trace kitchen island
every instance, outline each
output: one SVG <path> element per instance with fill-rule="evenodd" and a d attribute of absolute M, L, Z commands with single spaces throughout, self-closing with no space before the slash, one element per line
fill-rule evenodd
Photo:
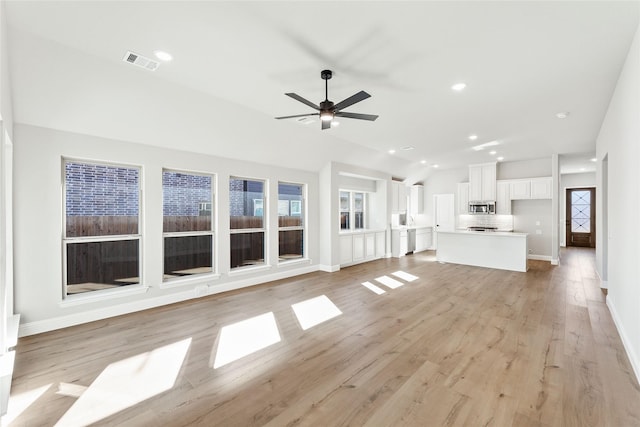
<path fill-rule="evenodd" d="M 507 232 L 460 231 L 438 231 L 436 258 L 439 262 L 444 262 L 476 266 L 523 272 L 527 272 L 527 256 L 528 252 L 527 233 Z"/>

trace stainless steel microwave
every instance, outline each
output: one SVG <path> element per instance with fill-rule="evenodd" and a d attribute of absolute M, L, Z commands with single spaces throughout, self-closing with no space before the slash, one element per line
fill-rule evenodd
<path fill-rule="evenodd" d="M 469 203 L 469 207 L 468 214 L 496 214 L 496 209 L 495 202 L 491 201 L 474 201 Z"/>

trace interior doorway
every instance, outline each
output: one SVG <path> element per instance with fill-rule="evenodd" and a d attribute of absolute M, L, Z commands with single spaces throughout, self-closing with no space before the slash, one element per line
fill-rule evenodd
<path fill-rule="evenodd" d="M 578 246 L 595 248 L 596 241 L 595 224 L 595 217 L 596 213 L 595 206 L 595 188 L 570 188 L 566 190 L 566 246 Z"/>

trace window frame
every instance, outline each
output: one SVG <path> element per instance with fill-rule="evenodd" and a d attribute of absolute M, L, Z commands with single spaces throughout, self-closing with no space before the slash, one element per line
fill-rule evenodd
<path fill-rule="evenodd" d="M 164 184 L 161 184 L 163 195 L 162 199 L 163 205 L 163 212 L 162 216 L 163 220 L 162 243 L 162 284 L 173 283 L 182 280 L 198 277 L 216 275 L 218 270 L 217 262 L 216 226 L 215 228 L 216 214 L 216 205 L 215 201 L 216 189 L 216 175 L 211 173 L 169 168 L 162 168 L 162 179 L 165 172 L 170 172 L 189 175 L 209 177 L 211 179 L 210 200 L 207 204 L 209 205 L 211 213 L 209 230 L 201 231 L 165 232 L 164 229 Z M 172 238 L 201 236 L 206 236 L 211 235 L 211 271 L 207 272 L 190 274 L 183 276 L 169 277 L 165 277 L 165 238 Z M 203 203 L 199 202 L 199 210 Z"/>
<path fill-rule="evenodd" d="M 339 189 L 338 194 L 338 222 L 339 232 L 344 233 L 363 231 L 368 229 L 368 202 L 369 196 L 368 192 L 364 191 L 355 190 Z M 348 210 L 343 210 L 340 201 L 340 193 L 349 193 L 349 205 Z M 342 213 L 348 213 L 349 228 L 342 229 L 341 223 Z M 362 210 L 356 210 L 355 194 L 362 194 Z M 362 227 L 358 228 L 356 226 L 356 212 L 362 212 Z"/>
<path fill-rule="evenodd" d="M 269 206 L 268 199 L 268 187 L 269 183 L 267 179 L 233 175 L 229 175 L 228 184 L 229 197 L 231 194 L 230 184 L 232 180 L 251 181 L 262 182 L 263 186 L 262 197 L 262 224 L 262 228 L 231 228 L 231 219 L 234 215 L 231 215 L 231 196 L 227 207 L 229 215 L 229 272 L 232 274 L 241 270 L 254 269 L 260 269 L 269 266 L 268 259 L 268 250 L 269 246 L 267 229 L 268 219 L 268 210 Z M 263 233 L 263 246 L 262 250 L 263 256 L 263 263 L 252 265 L 244 265 L 232 267 L 230 264 L 232 259 L 231 236 L 235 234 L 253 234 L 256 233 Z M 252 210 L 255 216 L 256 207 L 253 205 Z M 256 199 L 252 197 L 251 200 L 255 203 Z"/>
<path fill-rule="evenodd" d="M 301 186 L 301 200 L 289 200 L 289 215 L 287 216 L 300 216 L 302 225 L 298 226 L 291 226 L 281 227 L 278 222 L 278 264 L 294 263 L 298 261 L 307 259 L 307 185 L 303 183 L 286 181 L 278 181 L 278 204 L 280 204 L 280 192 L 279 190 L 280 184 L 297 186 Z M 286 259 L 280 259 L 279 246 L 279 237 L 281 231 L 302 231 L 302 237 L 303 241 L 302 248 L 302 253 L 300 258 Z M 297 210 L 295 215 L 294 215 L 293 205 L 297 205 Z"/>
<path fill-rule="evenodd" d="M 115 294 L 120 295 L 138 291 L 147 287 L 143 285 L 144 281 L 143 272 L 144 272 L 143 235 L 142 231 L 144 227 L 143 220 L 143 190 L 144 186 L 143 165 L 132 164 L 102 160 L 95 160 L 61 156 L 62 218 L 61 240 L 62 258 L 62 302 L 71 302 L 85 299 L 89 300 L 100 299 Z M 76 163 L 97 166 L 138 169 L 138 198 L 137 221 L 137 234 L 122 234 L 91 236 L 67 236 L 67 180 L 66 167 L 67 163 Z M 68 246 L 73 244 L 124 241 L 127 240 L 136 240 L 138 249 L 138 282 L 118 287 L 88 291 L 77 293 L 68 293 Z"/>

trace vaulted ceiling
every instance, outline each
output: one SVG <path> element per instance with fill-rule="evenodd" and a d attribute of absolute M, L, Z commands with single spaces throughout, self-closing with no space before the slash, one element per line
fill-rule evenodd
<path fill-rule="evenodd" d="M 575 158 L 595 150 L 595 141 L 638 23 L 640 3 L 636 1 L 435 2 L 409 1 L 276 2 L 166 1 L 6 1 L 10 63 L 15 121 L 62 130 L 310 170 L 319 170 L 329 159 L 376 169 L 415 181 L 426 177 L 436 164 L 445 169 L 502 157 L 506 161 L 539 158 L 558 153 Z M 342 119 L 340 126 L 321 131 L 318 119 L 309 124 L 273 117 L 311 112 L 307 106 L 283 95 L 292 91 L 318 104 L 324 97 L 323 68 L 335 71 L 329 86 L 329 98 L 335 103 L 363 89 L 373 96 L 345 110 L 380 115 L 376 122 Z M 155 50 L 169 51 L 174 58 L 153 72 L 122 61 L 128 50 L 152 58 Z M 498 145 L 477 152 L 473 146 L 496 140 Z M 462 81 L 467 87 L 456 93 L 450 86 Z M 570 112 L 565 120 L 556 118 L 558 112 Z"/>

